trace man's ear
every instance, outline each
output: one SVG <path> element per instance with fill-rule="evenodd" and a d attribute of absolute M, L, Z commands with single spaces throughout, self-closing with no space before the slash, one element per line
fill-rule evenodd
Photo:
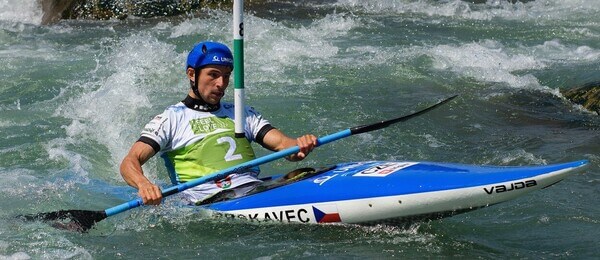
<path fill-rule="evenodd" d="M 195 81 L 195 70 L 193 68 L 189 67 L 188 69 L 187 67 L 186 73 L 187 75 L 189 80 L 194 81 Z"/>

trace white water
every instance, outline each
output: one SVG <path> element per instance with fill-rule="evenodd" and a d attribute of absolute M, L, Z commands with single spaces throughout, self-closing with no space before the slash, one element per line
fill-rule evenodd
<path fill-rule="evenodd" d="M 0 80 L 0 130 L 4 139 L 0 147 L 0 192 L 6 196 L 0 206 L 0 258 L 16 259 L 61 258 L 185 258 L 197 254 L 206 258 L 286 258 L 301 256 L 320 256 L 356 258 L 417 257 L 519 258 L 524 255 L 589 257 L 595 255 L 597 211 L 598 154 L 597 118 L 560 98 L 559 89 L 582 83 L 581 79 L 597 80 L 600 28 L 598 19 L 590 15 L 600 8 L 597 1 L 537 1 L 513 4 L 495 0 L 479 6 L 458 1 L 341 1 L 316 5 L 314 13 L 328 11 L 302 23 L 246 13 L 246 84 L 249 102 L 263 112 L 275 126 L 295 135 L 310 131 L 320 136 L 356 125 L 404 114 L 451 94 L 461 94 L 455 103 L 399 126 L 337 142 L 314 152 L 306 162 L 294 164 L 281 161 L 262 167 L 265 173 L 276 173 L 298 167 L 361 160 L 432 160 L 501 165 L 538 164 L 589 158 L 592 169 L 536 194 L 513 202 L 407 230 L 385 227 L 301 226 L 288 225 L 266 226 L 212 222 L 169 201 L 165 207 L 128 212 L 102 222 L 95 233 L 84 235 L 64 233 L 41 223 L 20 223 L 8 216 L 67 208 L 102 209 L 135 197 L 135 191 L 125 185 L 118 173 L 118 164 L 147 121 L 167 106 L 182 99 L 187 87 L 183 74 L 185 54 L 196 41 L 208 39 L 231 43 L 230 12 L 211 10 L 206 17 L 152 21 L 66 21 L 50 26 L 39 26 L 40 11 L 33 1 L 0 1 L 0 73 L 7 76 Z M 144 168 L 152 179 L 165 186 L 168 181 L 160 161 L 152 159 Z M 298 2 L 298 7 L 310 7 L 311 3 Z"/>
<path fill-rule="evenodd" d="M 43 14 L 41 8 L 37 0 L 0 0 L 0 20 L 7 21 L 15 23 L 19 23 L 34 24 L 39 25 L 41 22 L 41 18 Z"/>

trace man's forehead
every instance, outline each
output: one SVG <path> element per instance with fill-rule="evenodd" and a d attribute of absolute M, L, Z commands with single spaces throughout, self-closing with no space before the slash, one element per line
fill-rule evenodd
<path fill-rule="evenodd" d="M 226 66 L 218 65 L 208 65 L 202 68 L 202 70 L 209 71 L 218 71 L 222 73 L 228 73 L 232 71 L 230 67 Z"/>

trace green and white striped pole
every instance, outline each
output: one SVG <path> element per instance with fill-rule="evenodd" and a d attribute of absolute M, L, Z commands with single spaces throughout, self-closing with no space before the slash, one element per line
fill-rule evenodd
<path fill-rule="evenodd" d="M 235 116 L 235 136 L 239 138 L 245 136 L 244 133 L 243 123 L 245 118 L 244 111 L 244 70 L 243 47 L 244 26 L 243 21 L 243 0 L 234 0 L 233 5 L 233 39 L 234 61 L 234 94 Z"/>

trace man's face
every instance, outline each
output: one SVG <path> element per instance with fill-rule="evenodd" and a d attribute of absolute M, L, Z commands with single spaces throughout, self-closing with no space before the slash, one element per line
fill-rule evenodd
<path fill-rule="evenodd" d="M 200 73 L 198 79 L 198 91 L 204 101 L 208 103 L 213 105 L 218 104 L 225 93 L 225 91 L 228 86 L 231 74 L 232 71 L 230 67 L 218 65 L 208 65 L 200 70 Z M 188 78 L 194 82 L 194 73 L 193 69 L 188 69 Z"/>

